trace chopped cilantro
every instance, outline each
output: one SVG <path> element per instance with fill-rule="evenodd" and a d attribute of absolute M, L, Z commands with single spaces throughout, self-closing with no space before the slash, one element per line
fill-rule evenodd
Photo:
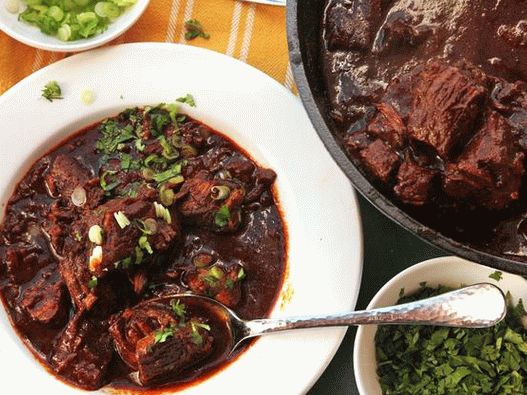
<path fill-rule="evenodd" d="M 140 138 L 139 138 L 135 140 L 135 149 L 139 152 L 143 152 L 145 150 L 146 146 L 145 146 Z"/>
<path fill-rule="evenodd" d="M 221 228 L 225 227 L 228 223 L 230 219 L 230 211 L 228 206 L 227 205 L 223 205 L 215 214 L 214 216 L 214 220 L 216 225 Z"/>
<path fill-rule="evenodd" d="M 196 19 L 192 19 L 185 21 L 185 30 L 186 28 L 185 39 L 188 40 L 192 40 L 198 37 L 204 38 L 205 39 L 209 39 L 210 35 L 205 32 L 203 27 L 201 23 Z"/>
<path fill-rule="evenodd" d="M 132 155 L 125 153 L 121 153 L 120 156 L 120 161 L 121 169 L 125 171 L 133 170 L 137 170 L 141 168 L 141 160 L 132 158 Z"/>
<path fill-rule="evenodd" d="M 154 340 L 156 344 L 158 343 L 162 343 L 166 342 L 168 338 L 174 336 L 174 328 L 172 326 L 160 329 L 155 332 L 155 338 Z"/>
<path fill-rule="evenodd" d="M 452 328 L 427 326 L 379 326 L 375 338 L 377 362 L 377 370 L 383 394 L 460 394 L 474 395 L 487 394 L 527 394 L 527 365 L 524 361 L 527 356 L 527 334 L 521 323 L 521 319 L 526 314 L 521 301 L 517 305 L 510 304 L 510 293 L 507 318 L 494 327 L 481 329 Z M 398 303 L 405 303 L 437 295 L 449 291 L 446 287 L 431 288 L 423 286 L 416 294 L 402 297 Z"/>
<path fill-rule="evenodd" d="M 141 248 L 137 246 L 135 248 L 135 262 L 134 262 L 136 265 L 141 264 L 144 256 L 144 254 Z"/>
<path fill-rule="evenodd" d="M 169 110 L 168 112 L 164 107 L 164 103 L 158 106 L 150 109 L 147 114 L 150 118 L 151 124 L 150 128 L 151 132 L 154 137 L 158 137 L 162 135 L 165 127 L 169 125 L 172 121 L 171 115 Z"/>
<path fill-rule="evenodd" d="M 489 275 L 489 279 L 490 278 L 498 282 L 499 281 L 502 279 L 503 275 L 504 274 L 500 271 L 495 271 Z"/>
<path fill-rule="evenodd" d="M 186 310 L 186 306 L 178 299 L 171 299 L 170 304 L 175 315 L 181 319 L 185 319 Z"/>
<path fill-rule="evenodd" d="M 178 102 L 184 103 L 192 107 L 196 107 L 196 104 L 194 98 L 191 94 L 187 94 L 186 96 L 176 99 L 177 103 Z"/>
<path fill-rule="evenodd" d="M 96 149 L 100 152 L 107 155 L 111 154 L 118 150 L 118 148 L 122 147 L 122 144 L 131 140 L 135 139 L 134 131 L 131 125 L 121 126 L 115 119 L 109 119 L 103 122 L 99 128 L 99 132 L 101 136 L 96 143 Z"/>
<path fill-rule="evenodd" d="M 51 81 L 46 84 L 42 90 L 42 97 L 51 102 L 54 100 L 63 99 L 61 89 L 57 82 L 55 81 Z"/>

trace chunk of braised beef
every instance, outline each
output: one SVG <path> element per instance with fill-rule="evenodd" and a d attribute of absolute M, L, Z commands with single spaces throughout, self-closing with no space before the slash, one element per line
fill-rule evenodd
<path fill-rule="evenodd" d="M 29 286 L 22 291 L 20 302 L 20 307 L 33 321 L 48 325 L 57 326 L 61 326 L 65 324 L 68 317 L 69 307 L 67 293 L 65 285 L 60 275 L 53 269 L 43 271 Z"/>
<path fill-rule="evenodd" d="M 358 132 L 351 135 L 346 141 L 347 147 L 352 153 L 360 158 L 363 165 L 372 175 L 382 182 L 387 183 L 395 171 L 400 162 L 400 158 L 389 145 L 379 138 L 370 143 L 369 138 L 365 133 Z"/>
<path fill-rule="evenodd" d="M 380 0 L 330 0 L 326 9 L 324 22 L 325 30 L 325 39 L 330 50 L 350 50 L 357 49 L 368 50 L 375 34 L 375 29 L 381 16 L 381 9 Z"/>
<path fill-rule="evenodd" d="M 254 173 L 254 180 L 252 189 L 250 189 L 245 197 L 245 203 L 253 202 L 259 199 L 265 191 L 266 191 L 272 186 L 277 176 L 274 170 L 257 167 Z"/>
<path fill-rule="evenodd" d="M 178 323 L 171 308 L 166 304 L 153 301 L 146 301 L 132 308 L 128 308 L 115 317 L 109 328 L 109 332 L 114 342 L 115 348 L 125 363 L 135 370 L 138 370 L 138 362 L 136 352 L 137 343 L 142 339 L 150 335 L 159 329 L 169 327 Z"/>
<path fill-rule="evenodd" d="M 178 202 L 177 206 L 183 222 L 198 225 L 219 232 L 231 232 L 236 231 L 241 223 L 241 209 L 246 193 L 243 185 L 235 180 L 224 180 L 213 178 L 212 174 L 206 171 L 201 171 L 193 177 L 186 180 L 177 195 Z"/>
<path fill-rule="evenodd" d="M 454 149 L 466 143 L 473 132 L 475 122 L 480 112 L 487 93 L 486 87 L 472 77 L 471 73 L 465 72 L 459 68 L 439 62 L 434 62 L 427 65 L 419 75 L 419 80 L 414 91 L 413 108 L 409 115 L 408 125 L 408 132 L 411 138 L 428 145 L 435 149 L 439 156 L 443 158 L 449 158 Z"/>
<path fill-rule="evenodd" d="M 506 208 L 510 203 L 519 199 L 521 182 L 524 171 L 524 153 L 520 152 L 515 143 L 515 139 L 512 128 L 504 117 L 492 111 L 486 115 L 484 124 L 467 146 L 457 162 L 448 165 L 445 172 L 444 189 L 449 196 L 479 206 L 489 209 L 498 210 Z"/>
<path fill-rule="evenodd" d="M 43 248 L 40 244 L 30 243 L 17 243 L 7 247 L 5 254 L 5 262 L 8 276 L 11 282 L 20 285 L 29 281 L 36 275 L 39 270 L 56 261 Z"/>
<path fill-rule="evenodd" d="M 171 329 L 172 333 L 164 342 L 157 341 L 155 332 L 138 341 L 136 348 L 138 366 L 139 380 L 143 385 L 159 384 L 169 379 L 174 379 L 180 372 L 197 365 L 211 354 L 213 350 L 214 339 L 207 330 L 203 328 L 198 321 L 198 326 L 192 319 L 190 322 L 186 322 L 183 326 L 179 325 Z"/>
<path fill-rule="evenodd" d="M 431 197 L 434 179 L 437 174 L 436 171 L 419 166 L 408 155 L 399 168 L 396 178 L 397 182 L 394 188 L 394 192 L 399 199 L 405 203 L 417 206 L 421 206 L 427 203 Z"/>
<path fill-rule="evenodd" d="M 76 159 L 70 156 L 64 155 L 58 155 L 55 159 L 46 178 L 46 184 L 52 196 L 60 196 L 65 200 L 69 201 L 74 190 L 78 187 L 84 188 L 86 192 L 86 204 L 91 208 L 96 207 L 102 199 L 104 195 L 104 191 L 100 188 L 98 178 L 91 175 L 90 171 L 86 168 Z"/>
<path fill-rule="evenodd" d="M 87 234 L 92 226 L 97 225 L 102 228 L 102 257 L 90 261 L 89 269 L 97 277 L 102 276 L 106 272 L 116 269 L 117 263 L 128 258 L 137 259 L 137 248 L 145 248 L 139 245 L 139 239 L 143 236 L 146 220 L 154 221 L 156 229 L 149 229 L 146 238 L 151 247 L 155 248 L 158 252 L 162 252 L 170 248 L 182 236 L 175 210 L 170 211 L 170 225 L 165 219 L 157 218 L 154 202 L 130 198 L 117 198 L 109 201 L 81 219 L 78 225 L 83 234 Z M 126 221 L 119 225 L 116 216 Z M 89 252 L 93 254 L 96 246 L 92 246 Z M 146 254 L 151 254 L 147 249 Z"/>
<path fill-rule="evenodd" d="M 406 126 L 397 112 L 390 104 L 382 103 L 377 106 L 377 114 L 368 126 L 368 131 L 370 134 L 379 138 L 390 144 L 391 147 L 396 148 L 400 148 L 404 143 L 406 135 Z"/>
<path fill-rule="evenodd" d="M 239 302 L 242 296 L 241 283 L 245 276 L 242 266 L 238 265 L 223 266 L 215 265 L 209 268 L 193 268 L 185 275 L 185 281 L 190 289 L 197 294 L 209 296 L 230 307 L 235 307 Z"/>
<path fill-rule="evenodd" d="M 69 381 L 88 390 L 95 390 L 106 384 L 108 367 L 112 359 L 113 351 L 110 338 L 105 321 L 91 318 L 85 311 L 79 311 L 73 317 L 57 340 L 49 359 L 50 364 L 59 375 Z"/>
<path fill-rule="evenodd" d="M 68 254 L 67 256 L 59 260 L 59 271 L 67 287 L 71 297 L 77 309 L 90 310 L 96 302 L 97 298 L 89 285 L 93 277 L 88 268 L 86 257 L 82 255 L 72 254 Z"/>
<path fill-rule="evenodd" d="M 372 47 L 372 52 L 377 54 L 393 50 L 399 49 L 404 46 L 416 46 L 424 42 L 434 31 L 434 26 L 422 24 L 423 16 L 409 10 L 403 10 L 397 9 L 389 12 L 375 37 Z"/>

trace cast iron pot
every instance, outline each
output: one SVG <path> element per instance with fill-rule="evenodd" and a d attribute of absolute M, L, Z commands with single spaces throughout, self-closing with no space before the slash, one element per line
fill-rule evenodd
<path fill-rule="evenodd" d="M 346 155 L 343 148 L 335 138 L 331 131 L 331 121 L 328 116 L 328 102 L 322 72 L 320 56 L 320 40 L 325 0 L 288 0 L 287 7 L 287 31 L 290 61 L 294 77 L 305 108 L 319 136 L 332 156 L 359 192 L 383 213 L 397 223 L 415 234 L 427 242 L 451 253 L 475 262 L 506 271 L 527 275 L 527 264 L 497 256 L 478 250 L 467 245 L 447 237 L 415 220 L 374 187 Z"/>

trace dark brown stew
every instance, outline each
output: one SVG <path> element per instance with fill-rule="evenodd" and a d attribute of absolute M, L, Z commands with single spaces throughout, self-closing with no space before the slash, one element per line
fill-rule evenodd
<path fill-rule="evenodd" d="M 337 137 L 351 158 L 380 189 L 406 211 L 425 224 L 457 240 L 501 256 L 527 261 L 527 188 L 525 169 L 527 142 L 527 3 L 523 0 L 330 0 L 326 2 L 322 42 L 326 86 Z"/>
<path fill-rule="evenodd" d="M 185 385 L 217 370 L 230 360 L 224 352 L 228 339 L 221 320 L 203 307 L 186 305 L 170 295 L 186 292 L 210 296 L 234 309 L 242 317 L 250 319 L 267 316 L 277 298 L 285 273 L 286 241 L 285 227 L 273 193 L 274 172 L 259 166 L 233 142 L 194 119 L 178 113 L 175 104 L 130 109 L 79 132 L 38 160 L 20 182 L 8 203 L 0 234 L 0 277 L 1 295 L 13 324 L 34 354 L 59 377 L 71 384 L 91 390 L 108 385 L 118 388 L 156 388 Z"/>

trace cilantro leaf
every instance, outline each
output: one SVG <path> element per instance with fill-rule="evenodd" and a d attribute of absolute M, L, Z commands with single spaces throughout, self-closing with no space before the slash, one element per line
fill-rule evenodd
<path fill-rule="evenodd" d="M 192 40 L 199 37 L 206 39 L 210 39 L 210 35 L 204 31 L 204 29 L 201 23 L 196 19 L 191 19 L 186 21 L 185 22 L 185 30 L 186 28 L 185 39 L 188 40 Z"/>
<path fill-rule="evenodd" d="M 61 88 L 60 87 L 56 81 L 51 81 L 46 84 L 42 90 L 42 97 L 51 102 L 54 100 L 63 99 L 62 94 Z"/>
<path fill-rule="evenodd" d="M 489 279 L 490 278 L 498 282 L 499 281 L 502 279 L 503 275 L 504 274 L 500 271 L 495 271 L 489 275 Z"/>

